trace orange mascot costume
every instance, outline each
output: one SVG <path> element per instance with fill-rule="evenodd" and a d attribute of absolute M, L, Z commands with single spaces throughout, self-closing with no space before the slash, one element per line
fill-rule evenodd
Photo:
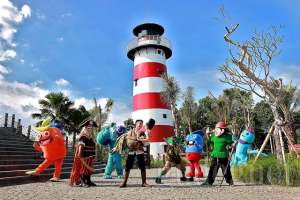
<path fill-rule="evenodd" d="M 44 162 L 39 165 L 35 170 L 31 171 L 27 171 L 26 174 L 31 175 L 38 175 L 51 165 L 54 164 L 55 168 L 53 178 L 49 179 L 52 181 L 59 181 L 61 173 L 62 166 L 64 158 L 66 155 L 66 150 L 64 138 L 63 138 L 61 130 L 57 128 L 51 127 L 50 126 L 51 121 L 50 120 L 46 120 L 42 123 L 41 127 L 35 127 L 37 128 L 35 129 L 39 131 L 38 138 L 38 142 L 35 142 L 33 146 L 37 151 L 42 152 L 45 159 Z"/>

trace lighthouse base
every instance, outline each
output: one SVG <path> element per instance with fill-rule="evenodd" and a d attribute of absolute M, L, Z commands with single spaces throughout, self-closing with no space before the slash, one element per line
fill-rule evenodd
<path fill-rule="evenodd" d="M 164 150 L 164 146 L 167 144 L 164 142 L 151 142 L 150 145 L 150 155 L 154 158 L 152 159 L 159 160 L 157 159 L 162 160 L 163 158 Z"/>

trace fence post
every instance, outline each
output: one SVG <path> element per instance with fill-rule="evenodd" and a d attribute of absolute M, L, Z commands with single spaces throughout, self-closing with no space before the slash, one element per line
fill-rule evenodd
<path fill-rule="evenodd" d="M 8 113 L 5 113 L 5 119 L 4 124 L 4 128 L 7 128 L 8 124 Z"/>
<path fill-rule="evenodd" d="M 14 128 L 15 124 L 15 114 L 12 115 L 11 127 Z"/>
<path fill-rule="evenodd" d="M 18 134 L 20 133 L 21 119 L 18 119 L 16 130 Z"/>
<path fill-rule="evenodd" d="M 21 134 L 22 136 L 22 125 L 20 125 L 18 129 L 18 134 Z"/>
<path fill-rule="evenodd" d="M 66 144 L 66 149 L 68 149 L 68 136 L 66 136 L 65 144 L 66 142 L 65 146 Z"/>
<path fill-rule="evenodd" d="M 27 131 L 27 138 L 29 139 L 30 138 L 31 126 L 32 125 L 29 125 Z"/>

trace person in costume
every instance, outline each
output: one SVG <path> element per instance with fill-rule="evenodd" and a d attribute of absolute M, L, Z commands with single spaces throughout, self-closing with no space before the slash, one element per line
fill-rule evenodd
<path fill-rule="evenodd" d="M 97 144 L 108 145 L 109 149 L 109 155 L 104 174 L 104 179 L 111 179 L 112 177 L 111 175 L 114 170 L 115 169 L 116 169 L 118 178 L 123 178 L 123 174 L 122 159 L 120 153 L 116 152 L 112 152 L 117 140 L 117 138 L 124 134 L 128 130 L 123 126 L 115 126 L 114 123 L 111 127 L 107 127 L 103 128 L 97 135 L 96 140 Z"/>
<path fill-rule="evenodd" d="M 77 185 L 85 186 L 89 187 L 92 186 L 96 186 L 96 184 L 91 181 L 91 174 L 94 173 L 93 163 L 95 159 L 95 143 L 93 138 L 94 130 L 97 126 L 96 122 L 92 120 L 88 120 L 83 122 L 81 126 L 82 128 L 78 140 L 75 153 L 74 161 L 70 177 L 69 184 L 72 186 L 76 184 Z"/>
<path fill-rule="evenodd" d="M 210 135 L 209 141 L 211 145 L 212 149 L 211 156 L 211 163 L 207 179 L 206 180 L 202 185 L 207 186 L 211 186 L 214 182 L 218 172 L 219 168 L 221 167 L 224 177 L 226 181 L 229 185 L 233 185 L 233 181 L 230 169 L 229 160 L 229 150 L 232 146 L 233 142 L 232 137 L 232 135 L 228 129 L 226 123 L 221 121 L 216 124 L 215 128 L 215 132 Z"/>
<path fill-rule="evenodd" d="M 162 177 L 167 174 L 171 167 L 175 167 L 179 169 L 181 171 L 182 177 L 179 179 L 182 181 L 186 181 L 185 173 L 186 169 L 185 167 L 185 163 L 182 159 L 180 155 L 181 149 L 182 144 L 183 146 L 183 139 L 179 137 L 174 136 L 172 137 L 166 138 L 165 140 L 167 144 L 166 154 L 165 159 L 165 164 L 159 176 L 157 177 L 156 177 L 155 181 L 157 184 L 161 184 L 162 182 Z"/>
<path fill-rule="evenodd" d="M 197 171 L 197 178 L 201 178 L 203 177 L 203 173 L 200 166 L 199 162 L 201 158 L 201 154 L 203 150 L 203 138 L 204 134 L 202 130 L 198 130 L 191 133 L 186 136 L 185 140 L 187 144 L 185 147 L 186 157 L 189 162 L 190 170 L 191 171 L 187 173 L 187 177 L 189 177 L 189 180 L 192 181 L 194 180 L 195 174 L 195 168 Z"/>
<path fill-rule="evenodd" d="M 232 157 L 231 164 L 231 166 L 237 166 L 247 164 L 248 160 L 248 151 L 250 150 L 251 146 L 254 141 L 255 137 L 254 131 L 249 129 L 250 130 L 245 130 L 240 134 L 240 138 L 239 138 L 235 153 L 234 154 Z"/>
<path fill-rule="evenodd" d="M 52 121 L 48 119 L 43 121 L 40 127 L 36 127 L 35 129 L 39 132 L 38 135 L 38 141 L 33 144 L 34 148 L 38 151 L 43 153 L 44 160 L 35 170 L 31 171 L 27 171 L 26 174 L 36 176 L 34 175 L 38 175 L 51 165 L 54 164 L 55 168 L 55 170 L 53 176 L 50 180 L 54 182 L 59 181 L 60 179 L 61 172 L 63 161 L 66 155 L 66 151 L 65 142 L 60 129 L 54 127 L 50 127 L 51 122 Z"/>
<path fill-rule="evenodd" d="M 112 152 L 116 151 L 120 153 L 127 148 L 128 150 L 125 169 L 124 179 L 120 186 L 122 188 L 127 186 L 127 182 L 129 177 L 130 171 L 133 166 L 135 159 L 136 157 L 138 161 L 138 166 L 141 171 L 142 185 L 142 187 L 149 187 L 151 186 L 146 183 L 146 171 L 144 153 L 144 144 L 145 142 L 149 142 L 149 135 L 151 130 L 154 126 L 155 124 L 155 120 L 151 119 L 147 122 L 145 127 L 143 127 L 143 120 L 139 119 L 135 121 L 135 127 L 122 136 L 117 139 L 116 145 Z"/>
<path fill-rule="evenodd" d="M 52 127 L 57 128 L 61 130 L 63 133 L 63 127 L 60 121 L 56 119 L 54 119 L 53 121 L 52 119 L 51 126 Z"/>

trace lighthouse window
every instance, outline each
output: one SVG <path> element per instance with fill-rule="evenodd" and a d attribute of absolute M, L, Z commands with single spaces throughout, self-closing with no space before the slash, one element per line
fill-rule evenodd
<path fill-rule="evenodd" d="M 138 80 L 135 80 L 134 83 L 135 86 L 139 85 L 138 84 Z"/>
<path fill-rule="evenodd" d="M 157 50 L 158 55 L 159 54 L 162 54 L 162 51 L 161 50 Z"/>
<path fill-rule="evenodd" d="M 163 118 L 167 118 L 167 114 L 163 114 Z"/>

